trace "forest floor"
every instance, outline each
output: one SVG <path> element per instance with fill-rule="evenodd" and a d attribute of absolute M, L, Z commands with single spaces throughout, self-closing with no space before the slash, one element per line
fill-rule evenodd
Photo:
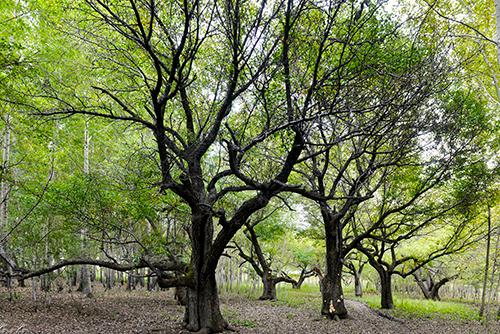
<path fill-rule="evenodd" d="M 182 328 L 183 307 L 177 305 L 170 292 L 148 292 L 139 290 L 130 292 L 122 290 L 110 291 L 96 291 L 94 298 L 85 298 L 77 293 L 60 293 L 40 294 L 34 302 L 28 289 L 16 291 L 17 299 L 12 302 L 7 301 L 5 291 L 0 291 L 0 334 L 71 333 L 154 333 L 158 334 L 185 333 Z M 414 318 L 410 319 L 387 319 L 361 302 L 347 300 L 347 307 L 350 314 L 349 319 L 338 321 L 323 319 L 318 315 L 318 310 L 305 304 L 292 306 L 279 302 L 263 302 L 236 295 L 226 295 L 221 298 L 222 310 L 225 317 L 236 331 L 243 334 L 258 333 L 264 334 L 271 333 L 301 334 L 310 333 L 432 333 L 436 334 L 445 333 L 461 334 L 472 333 L 500 333 L 500 322 L 491 322 L 487 328 L 477 321 Z"/>

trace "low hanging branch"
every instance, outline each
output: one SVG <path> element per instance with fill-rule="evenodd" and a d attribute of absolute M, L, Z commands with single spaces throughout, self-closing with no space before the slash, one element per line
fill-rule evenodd
<path fill-rule="evenodd" d="M 115 262 L 89 258 L 79 258 L 63 260 L 51 266 L 36 270 L 31 270 L 24 268 L 14 267 L 13 270 L 14 274 L 12 276 L 22 280 L 34 277 L 38 277 L 68 266 L 79 265 L 92 265 L 111 269 L 123 272 L 143 268 L 151 268 L 154 272 L 159 273 L 171 271 L 176 272 L 186 272 L 187 264 L 173 260 L 169 260 L 164 258 L 150 257 L 144 256 L 135 263 L 120 264 Z M 189 284 L 185 276 L 179 276 L 174 278 L 166 278 L 163 282 L 165 286 L 185 286 Z"/>

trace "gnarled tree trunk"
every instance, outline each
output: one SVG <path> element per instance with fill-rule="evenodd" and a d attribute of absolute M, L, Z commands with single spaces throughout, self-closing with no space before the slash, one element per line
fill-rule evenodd
<path fill-rule="evenodd" d="M 213 229 L 213 223 L 211 213 L 204 208 L 192 207 L 191 243 L 192 249 L 190 271 L 188 275 L 191 282 L 187 288 L 187 300 L 185 316 L 185 326 L 190 331 L 222 332 L 227 327 L 227 323 L 223 318 L 220 309 L 219 299 L 215 275 L 215 270 L 206 271 L 207 261 L 207 255 L 212 243 Z"/>
<path fill-rule="evenodd" d="M 187 288 L 187 300 L 185 318 L 186 328 L 191 331 L 197 331 L 204 330 L 209 333 L 212 332 L 222 332 L 227 326 L 226 320 L 224 320 L 220 311 L 219 298 L 215 278 L 215 274 L 212 275 L 200 276 L 196 279 L 195 278 L 194 286 Z"/>
<path fill-rule="evenodd" d="M 419 287 L 424 295 L 425 299 L 431 299 L 431 295 L 429 287 L 426 285 L 426 281 L 425 283 L 417 270 L 413 275 Z"/>
<path fill-rule="evenodd" d="M 276 280 L 272 278 L 270 274 L 264 274 L 262 277 L 263 288 L 263 292 L 261 296 L 258 298 L 261 300 L 275 300 L 277 299 L 276 288 L 277 282 Z"/>
<path fill-rule="evenodd" d="M 333 219 L 333 214 L 327 208 L 322 208 L 322 214 L 325 225 L 326 245 L 326 274 L 322 280 L 322 307 L 321 314 L 332 318 L 347 318 L 347 310 L 344 303 L 344 298 L 342 286 L 342 273 L 343 261 L 342 246 L 341 223 L 339 219 Z"/>
<path fill-rule="evenodd" d="M 429 273 L 426 280 L 422 278 L 419 271 L 416 271 L 413 275 L 418 285 L 423 293 L 425 298 L 435 300 L 440 300 L 439 289 L 451 280 L 455 279 L 459 275 L 455 275 L 443 278 L 436 283 L 434 279 L 430 273 Z"/>

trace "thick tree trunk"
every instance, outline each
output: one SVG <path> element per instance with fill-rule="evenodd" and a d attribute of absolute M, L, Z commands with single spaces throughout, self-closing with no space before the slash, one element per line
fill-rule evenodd
<path fill-rule="evenodd" d="M 203 208 L 192 208 L 192 221 L 190 237 L 192 250 L 190 267 L 191 283 L 187 290 L 187 300 L 185 316 L 185 323 L 186 327 L 189 331 L 212 332 L 221 332 L 227 327 L 227 323 L 223 318 L 220 310 L 219 299 L 215 275 L 215 269 L 208 272 L 206 268 L 207 258 L 207 254 L 212 243 L 213 231 L 213 224 L 210 212 Z"/>
<path fill-rule="evenodd" d="M 205 331 L 206 333 L 217 332 L 222 332 L 227 326 L 227 324 L 223 318 L 220 310 L 218 293 L 214 274 L 203 278 L 198 279 L 194 287 L 189 287 L 187 290 L 187 299 L 185 319 L 186 327 L 189 331 Z"/>
<path fill-rule="evenodd" d="M 392 292 L 392 273 L 381 268 L 382 269 L 378 269 L 379 277 L 380 275 L 381 291 L 381 308 L 384 309 L 392 309 L 394 308 Z"/>
<path fill-rule="evenodd" d="M 259 300 L 275 300 L 277 299 L 276 290 L 276 281 L 269 275 L 263 275 L 262 279 L 263 287 L 263 292 L 261 296 L 260 295 Z"/>
<path fill-rule="evenodd" d="M 325 226 L 326 242 L 326 274 L 323 279 L 321 284 L 322 288 L 322 307 L 321 314 L 331 318 L 347 318 L 347 310 L 344 303 L 344 298 L 342 286 L 342 273 L 343 263 L 341 225 L 340 219 L 332 219 L 332 213 L 325 208 L 321 208 Z"/>

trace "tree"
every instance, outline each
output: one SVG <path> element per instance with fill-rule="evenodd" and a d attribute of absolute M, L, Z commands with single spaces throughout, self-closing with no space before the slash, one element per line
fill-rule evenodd
<path fill-rule="evenodd" d="M 363 269 L 367 262 L 367 261 L 363 256 L 361 252 L 351 252 L 345 259 L 344 265 L 348 272 L 350 274 L 354 277 L 355 295 L 357 297 L 362 297 L 362 291 L 361 276 Z"/>
<path fill-rule="evenodd" d="M 235 245 L 241 258 L 250 264 L 262 281 L 263 287 L 263 292 L 259 299 L 262 300 L 277 300 L 276 289 L 276 285 L 283 282 L 292 284 L 297 284 L 297 281 L 288 276 L 284 271 L 273 268 L 273 260 L 271 256 L 266 256 L 259 240 L 258 236 L 255 231 L 255 226 L 257 225 L 258 221 L 256 222 L 248 222 L 244 225 L 246 226 L 245 235 L 251 243 L 251 248 L 248 253 L 235 241 Z M 273 239 L 276 237 L 276 234 L 272 235 Z"/>
<path fill-rule="evenodd" d="M 451 126 L 455 110 L 443 110 L 439 100 L 446 97 L 446 88 L 450 86 L 453 79 L 448 76 L 452 70 L 449 64 L 432 44 L 412 43 L 419 38 L 408 36 L 397 28 L 397 24 L 378 13 L 379 7 L 371 6 L 364 12 L 353 11 L 344 25 L 355 30 L 366 28 L 365 34 L 350 36 L 352 44 L 347 43 L 340 58 L 338 77 L 349 77 L 350 80 L 337 82 L 331 99 L 324 98 L 321 102 L 333 109 L 349 109 L 348 115 L 338 114 L 328 118 L 323 118 L 316 123 L 317 132 L 310 136 L 306 149 L 311 157 L 298 172 L 302 175 L 307 188 L 291 190 L 316 202 L 319 206 L 323 223 L 326 247 L 326 272 L 323 283 L 322 314 L 331 318 L 347 316 L 341 282 L 341 274 L 345 257 L 362 240 L 370 235 L 369 231 L 358 233 L 354 217 L 359 205 L 377 195 L 377 191 L 391 173 L 398 168 L 409 168 L 415 165 L 427 166 L 410 203 L 442 182 L 457 154 L 465 150 L 465 146 L 458 143 L 452 145 L 454 152 L 449 152 L 441 159 L 434 157 L 421 161 L 417 161 L 427 148 L 421 143 L 437 138 L 435 146 L 446 146 L 445 141 L 451 140 L 451 136 L 440 138 L 445 132 L 445 123 Z M 429 119 L 443 118 L 443 124 L 429 124 Z M 439 40 L 446 46 L 445 37 L 435 36 Z M 358 45 L 370 45 L 366 49 L 353 46 Z M 364 59 L 360 63 L 352 59 Z"/>
<path fill-rule="evenodd" d="M 443 278 L 437 278 L 441 271 L 439 267 L 436 268 L 432 267 L 427 268 L 423 267 L 413 273 L 414 278 L 426 299 L 440 300 L 439 291 L 445 284 L 454 279 L 458 277 L 458 274 L 451 275 L 445 276 L 441 275 Z M 426 277 L 422 277 L 422 272 L 425 268 Z"/>
<path fill-rule="evenodd" d="M 12 106 L 66 124 L 81 123 L 72 134 L 81 138 L 82 120 L 92 120 L 98 128 L 123 121 L 120 140 L 106 140 L 106 146 L 119 145 L 125 160 L 136 154 L 124 170 L 137 168 L 139 172 L 128 180 L 112 169 L 123 167 L 117 164 L 95 173 L 60 176 L 48 195 L 53 196 L 34 219 L 33 230 L 17 222 L 10 231 L 26 231 L 29 238 L 15 240 L 26 252 L 14 257 L 14 250 L 0 252 L 6 268 L 22 281 L 73 265 L 92 265 L 122 272 L 148 268 L 162 286 L 187 288 L 185 323 L 190 331 L 219 332 L 228 326 L 220 312 L 215 270 L 230 241 L 247 224 L 250 228 L 253 217 L 284 192 L 296 193 L 315 202 L 322 216 L 326 248 L 326 275 L 322 278 L 323 314 L 332 318 L 347 316 L 340 279 L 347 255 L 366 239 L 380 236 L 389 216 L 400 213 L 448 177 L 450 169 L 468 146 L 452 136 L 460 132 L 462 105 L 458 102 L 445 109 L 442 104 L 460 84 L 460 77 L 449 78 L 455 64 L 446 58 L 450 51 L 441 35 L 420 35 L 421 22 L 404 27 L 384 13 L 381 2 L 292 0 L 272 2 L 197 0 L 162 2 L 151 0 L 81 0 L 54 10 L 41 1 L 23 5 L 32 8 L 33 36 L 27 45 L 39 52 L 36 70 L 17 80 L 15 87 L 5 100 Z M 389 176 L 396 171 L 412 171 L 416 166 L 414 193 L 394 205 L 371 225 L 360 226 L 359 209 L 376 197 Z M 55 207 L 58 214 L 49 226 L 60 228 L 66 240 L 43 239 L 57 261 L 39 265 L 40 246 L 30 247 L 26 243 L 40 239 L 50 224 L 41 221 Z M 74 232 L 84 230 L 90 253 L 80 256 L 81 245 Z M 109 185 L 127 187 L 127 196 Z M 153 184 L 161 191 L 161 196 L 146 188 Z M 268 263 L 260 264 L 261 272 L 270 272 Z M 187 238 L 175 231 L 185 229 Z M 68 148 L 82 147 L 66 142 Z M 302 268 L 303 277 L 310 272 Z"/>
<path fill-rule="evenodd" d="M 305 280 L 316 275 L 315 268 L 321 267 L 322 259 L 321 255 L 325 251 L 318 245 L 317 241 L 313 240 L 304 236 L 299 231 L 296 235 L 290 246 L 292 253 L 292 262 L 294 266 L 300 270 L 299 276 L 291 286 L 295 289 L 300 289 Z"/>
<path fill-rule="evenodd" d="M 168 281 L 171 286 L 184 285 L 189 289 L 185 320 L 188 329 L 221 332 L 227 325 L 221 316 L 215 277 L 215 268 L 229 241 L 248 220 L 253 213 L 265 207 L 273 197 L 285 190 L 291 172 L 303 152 L 305 135 L 309 130 L 305 121 L 321 117 L 331 111 L 313 103 L 313 98 L 323 87 L 324 83 L 319 73 L 324 54 L 320 52 L 315 62 L 310 63 L 310 55 L 293 52 L 291 46 L 321 29 L 323 38 L 309 45 L 321 50 L 327 40 L 335 15 L 322 27 L 299 25 L 300 19 L 310 12 L 321 13 L 322 9 L 303 1 L 253 4 L 245 1 L 229 2 L 186 0 L 181 3 L 159 3 L 155 1 L 120 1 L 112 3 L 99 0 L 88 0 L 77 15 L 93 20 L 73 21 L 76 41 L 65 39 L 77 51 L 71 61 L 78 74 L 60 79 L 53 70 L 58 66 L 49 60 L 41 78 L 26 84 L 35 92 L 32 102 L 18 101 L 19 105 L 29 106 L 39 114 L 53 118 L 81 115 L 131 122 L 148 140 L 148 148 L 156 151 L 161 180 L 157 184 L 163 193 L 173 192 L 190 209 L 189 224 L 190 250 L 189 271 Z M 93 264 L 119 270 L 146 267 L 156 270 L 175 270 L 185 266 L 177 261 L 163 262 L 154 261 L 146 254 L 137 263 L 119 264 L 102 260 L 80 259 L 65 260 L 38 271 L 19 270 L 26 279 L 70 264 Z M 248 196 L 229 213 L 221 206 L 221 200 L 236 192 L 245 192 Z M 252 164 L 263 166 L 258 152 L 268 156 L 273 149 L 278 155 L 267 160 L 268 174 L 252 175 Z M 329 14 L 337 14 L 342 4 L 332 1 L 329 5 Z M 215 169 L 208 164 L 214 154 L 220 157 Z M 52 30 L 52 38 L 66 38 Z M 305 91 L 305 99 L 295 99 Z M 277 151 L 275 140 L 281 142 Z M 217 229 L 213 219 L 219 220 Z"/>
<path fill-rule="evenodd" d="M 371 266 L 376 270 L 379 275 L 381 286 L 381 308 L 390 309 L 394 307 L 392 292 L 392 276 L 396 274 L 404 278 L 414 274 L 418 282 L 422 283 L 418 271 L 425 265 L 438 258 L 463 251 L 482 238 L 482 230 L 474 226 L 473 216 L 467 212 L 467 206 L 474 205 L 469 200 L 468 196 L 456 198 L 452 195 L 446 196 L 445 192 L 452 193 L 446 186 L 434 187 L 432 191 L 422 194 L 415 190 L 415 180 L 407 179 L 402 175 L 395 174 L 384 183 L 379 194 L 379 199 L 374 203 L 366 203 L 376 206 L 367 206 L 364 211 L 358 209 L 358 219 L 361 223 L 361 234 L 370 231 L 367 238 L 361 239 L 356 248 L 366 256 Z M 450 279 L 446 278 L 438 284 L 421 288 L 434 289 L 436 295 L 440 287 Z M 467 192 L 470 196 L 473 192 L 470 187 Z M 360 217 L 363 212 L 365 218 Z"/>

